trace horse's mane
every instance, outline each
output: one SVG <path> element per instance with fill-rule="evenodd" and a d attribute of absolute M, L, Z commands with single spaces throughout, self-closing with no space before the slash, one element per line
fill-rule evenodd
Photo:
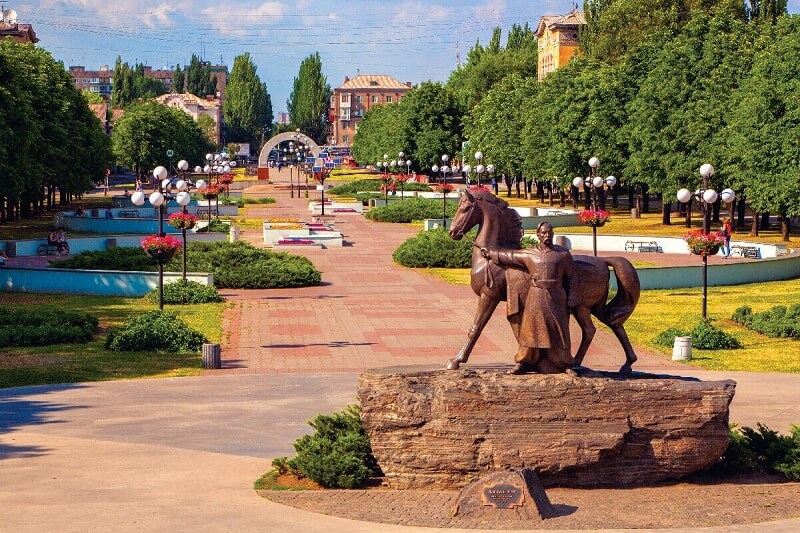
<path fill-rule="evenodd" d="M 521 217 L 515 210 L 511 209 L 506 201 L 492 194 L 491 192 L 478 189 L 470 192 L 475 199 L 483 204 L 481 209 L 486 213 L 492 211 L 496 213 L 495 218 L 500 225 L 499 238 L 501 239 L 498 243 L 500 246 L 508 248 L 518 248 L 524 233 L 523 231 Z M 491 205 L 491 209 L 485 208 Z"/>

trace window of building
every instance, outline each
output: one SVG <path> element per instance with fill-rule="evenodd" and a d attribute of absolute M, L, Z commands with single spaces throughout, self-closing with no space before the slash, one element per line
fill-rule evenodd
<path fill-rule="evenodd" d="M 342 108 L 341 111 L 341 119 L 344 120 L 350 120 L 350 108 Z"/>
<path fill-rule="evenodd" d="M 343 138 L 343 143 L 349 143 L 349 135 L 343 135 L 342 140 Z"/>
<path fill-rule="evenodd" d="M 374 105 L 374 103 L 378 103 L 378 97 L 377 95 L 373 95 L 371 98 L 371 101 Z"/>
<path fill-rule="evenodd" d="M 343 121 L 342 124 L 342 129 L 350 129 L 350 122 L 348 121 Z"/>
<path fill-rule="evenodd" d="M 362 95 L 356 95 L 356 103 L 361 104 L 362 102 Z"/>
<path fill-rule="evenodd" d="M 342 93 L 341 96 L 341 102 L 342 104 L 346 104 L 350 103 L 350 94 L 348 93 Z"/>
<path fill-rule="evenodd" d="M 390 103 L 393 102 L 393 96 L 389 95 L 386 95 L 385 99 L 386 103 Z"/>

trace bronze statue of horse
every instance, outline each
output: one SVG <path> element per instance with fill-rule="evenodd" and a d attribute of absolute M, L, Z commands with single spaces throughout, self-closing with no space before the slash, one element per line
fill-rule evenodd
<path fill-rule="evenodd" d="M 448 369 L 457 369 L 461 363 L 466 363 L 477 340 L 500 301 L 508 301 L 508 318 L 514 334 L 518 338 L 521 318 L 529 284 L 529 273 L 521 269 L 494 264 L 481 256 L 480 248 L 498 248 L 519 249 L 523 231 L 520 217 L 505 201 L 482 189 L 464 192 L 451 224 L 450 236 L 459 241 L 472 227 L 479 226 L 472 255 L 471 286 L 479 298 L 475 319 L 465 343 L 456 356 L 446 364 Z M 582 331 L 582 339 L 575 358 L 575 365 L 581 364 L 596 331 L 591 314 L 610 327 L 624 349 L 626 361 L 620 368 L 620 373 L 630 373 L 632 365 L 637 358 L 623 325 L 632 313 L 639 299 L 640 287 L 638 275 L 632 264 L 624 257 L 598 257 L 583 255 L 572 255 L 576 266 L 571 286 L 580 293 L 580 305 L 571 310 Z M 617 294 L 608 302 L 610 273 L 609 267 L 613 268 L 617 279 Z"/>

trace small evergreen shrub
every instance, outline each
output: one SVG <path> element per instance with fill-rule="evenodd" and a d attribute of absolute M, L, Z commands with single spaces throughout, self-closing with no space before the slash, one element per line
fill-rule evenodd
<path fill-rule="evenodd" d="M 365 216 L 370 219 L 381 222 L 406 223 L 428 219 L 441 218 L 443 209 L 441 200 L 421 198 L 410 198 L 403 201 L 393 202 L 387 205 L 374 208 L 369 210 Z M 448 218 L 452 218 L 457 208 L 457 203 L 453 201 L 448 201 L 445 205 L 446 212 Z"/>
<path fill-rule="evenodd" d="M 6 309 L 0 315 L 0 347 L 42 346 L 65 343 L 85 343 L 90 341 L 99 324 L 98 318 L 85 313 L 50 309 Z"/>
<path fill-rule="evenodd" d="M 274 198 L 268 197 L 257 198 L 243 197 L 241 201 L 245 204 L 270 204 L 275 203 L 276 200 Z"/>
<path fill-rule="evenodd" d="M 101 251 L 86 251 L 71 256 L 63 261 L 51 262 L 51 267 L 88 270 L 150 271 L 157 271 L 157 262 L 147 256 L 140 246 L 135 247 L 119 247 Z M 180 268 L 180 254 L 176 254 L 175 258 L 165 264 L 165 270 L 170 271 Z"/>
<path fill-rule="evenodd" d="M 180 280 L 176 282 L 165 284 L 163 288 L 163 299 L 165 304 L 175 305 L 186 304 L 215 303 L 225 301 L 213 286 L 204 285 L 194 281 L 186 281 Z M 158 303 L 158 288 L 146 294 L 145 298 L 152 303 Z"/>
<path fill-rule="evenodd" d="M 287 468 L 308 478 L 327 488 L 355 488 L 363 485 L 372 473 L 377 470 L 377 464 L 372 454 L 368 436 L 361 423 L 359 406 L 351 405 L 340 412 L 329 415 L 319 415 L 308 423 L 317 431 L 312 435 L 306 435 L 295 441 L 294 445 L 297 455 L 287 461 L 272 462 L 279 471 Z"/>
<path fill-rule="evenodd" d="M 221 232 L 226 233 L 230 231 L 231 225 L 217 218 L 212 218 L 211 222 L 207 225 L 202 228 L 198 229 L 197 233 Z M 202 215 L 202 209 L 201 212 Z"/>
<path fill-rule="evenodd" d="M 383 183 L 381 180 L 377 179 L 368 179 L 356 180 L 331 188 L 330 193 L 334 195 L 340 195 L 353 196 L 359 192 L 367 192 L 374 191 L 379 192 Z M 406 182 L 402 188 L 405 191 L 431 191 L 430 185 L 416 182 Z M 398 195 L 401 188 L 398 183 L 397 187 Z"/>
<path fill-rule="evenodd" d="M 695 327 L 688 331 L 680 328 L 671 328 L 662 332 L 652 340 L 655 344 L 663 346 L 673 346 L 675 337 L 682 336 L 692 337 L 692 347 L 705 350 L 737 349 L 742 347 L 740 341 L 726 332 L 713 326 L 710 321 L 706 320 L 698 323 Z"/>
<path fill-rule="evenodd" d="M 203 334 L 188 327 L 176 314 L 162 311 L 151 311 L 146 313 L 129 318 L 121 328 L 110 331 L 105 344 L 106 349 L 113 351 L 150 351 L 173 352 L 199 352 L 207 339 Z"/>
<path fill-rule="evenodd" d="M 800 481 L 800 425 L 792 425 L 790 435 L 782 435 L 759 423 L 756 429 L 732 425 L 730 433 L 730 442 L 728 447 L 719 462 L 712 467 L 712 472 L 724 474 L 733 474 L 757 472 L 780 473 L 793 481 Z"/>
<path fill-rule="evenodd" d="M 732 320 L 752 330 L 773 338 L 789 338 L 800 339 L 800 304 L 795 304 L 789 307 L 783 306 L 776 306 L 762 312 L 754 313 L 749 306 L 743 306 L 736 309 L 732 316 Z"/>

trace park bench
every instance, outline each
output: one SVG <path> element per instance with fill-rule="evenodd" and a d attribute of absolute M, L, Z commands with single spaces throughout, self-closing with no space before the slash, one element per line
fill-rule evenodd
<path fill-rule="evenodd" d="M 655 240 L 647 241 L 641 241 L 629 240 L 625 242 L 624 247 L 625 251 L 652 252 L 662 253 L 663 251 L 662 247 Z"/>
<path fill-rule="evenodd" d="M 54 245 L 48 244 L 40 244 L 37 248 L 37 255 L 40 256 L 53 255 L 57 254 L 59 249 L 58 245 L 52 244 Z"/>
<path fill-rule="evenodd" d="M 736 254 L 742 257 L 756 259 L 760 259 L 761 257 L 759 248 L 755 246 L 737 245 L 732 245 L 731 250 L 732 254 Z"/>
<path fill-rule="evenodd" d="M 137 210 L 121 210 L 119 213 L 119 217 L 122 218 L 139 218 L 139 211 Z"/>

